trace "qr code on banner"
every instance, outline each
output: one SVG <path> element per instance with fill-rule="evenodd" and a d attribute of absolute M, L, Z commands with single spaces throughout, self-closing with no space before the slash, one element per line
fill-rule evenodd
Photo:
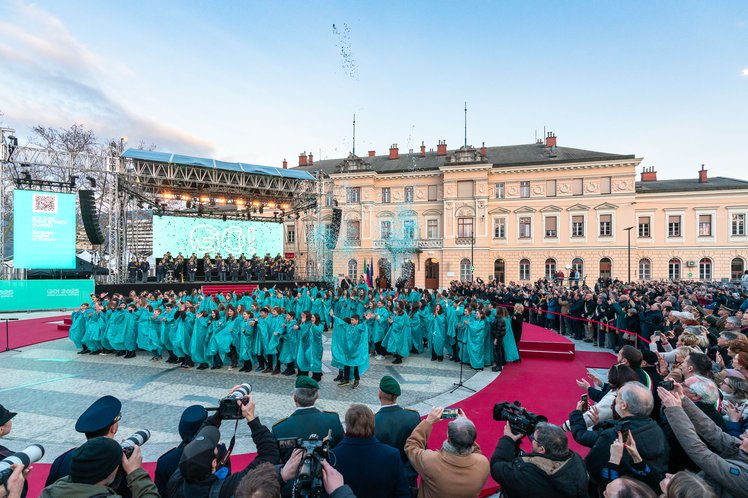
<path fill-rule="evenodd" d="M 57 201 L 57 197 L 53 195 L 43 194 L 33 194 L 33 212 L 42 213 L 57 213 L 58 208 Z"/>

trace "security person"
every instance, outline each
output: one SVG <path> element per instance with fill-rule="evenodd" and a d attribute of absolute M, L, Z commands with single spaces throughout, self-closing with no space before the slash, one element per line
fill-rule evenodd
<path fill-rule="evenodd" d="M 173 448 L 159 457 L 156 467 L 154 480 L 161 496 L 166 496 L 168 481 L 177 469 L 185 446 L 190 443 L 200 429 L 207 418 L 207 412 L 204 407 L 197 405 L 192 405 L 184 410 L 181 416 L 178 429 L 182 442 L 177 447 Z"/>
<path fill-rule="evenodd" d="M 319 397 L 319 383 L 307 376 L 297 376 L 293 397 L 297 409 L 289 416 L 280 420 L 273 425 L 272 430 L 273 435 L 276 439 L 291 438 L 298 438 L 309 439 L 310 436 L 315 435 L 321 440 L 331 431 L 331 448 L 341 441 L 344 435 L 339 416 L 336 412 L 322 411 L 316 408 L 314 404 Z M 281 461 L 285 462 L 290 458 L 291 449 L 281 451 Z"/>
<path fill-rule="evenodd" d="M 99 437 L 114 439 L 118 431 L 122 405 L 120 400 L 110 395 L 106 395 L 98 399 L 81 414 L 76 423 L 75 428 L 77 432 L 85 434 L 87 441 Z M 57 457 L 51 465 L 49 474 L 44 487 L 49 486 L 64 477 L 70 475 L 72 458 L 78 448 L 73 448 Z M 131 492 L 127 485 L 125 476 L 120 473 L 115 481 L 110 487 L 116 490 L 119 495 L 125 498 L 131 498 Z"/>
<path fill-rule="evenodd" d="M 144 256 L 140 264 L 140 270 L 142 274 L 142 283 L 147 283 L 149 274 L 150 266 L 147 257 Z"/>
<path fill-rule="evenodd" d="M 128 264 L 128 279 L 130 283 L 135 283 L 140 266 L 135 257 L 132 257 L 130 262 Z"/>
<path fill-rule="evenodd" d="M 404 408 L 398 405 L 397 399 L 401 394 L 401 388 L 398 382 L 391 376 L 385 376 L 380 380 L 379 389 L 379 401 L 382 406 L 375 416 L 375 435 L 376 439 L 399 450 L 406 471 L 406 475 L 411 489 L 416 488 L 418 475 L 412 466 L 404 450 L 405 442 L 421 421 L 419 413 L 414 410 Z"/>

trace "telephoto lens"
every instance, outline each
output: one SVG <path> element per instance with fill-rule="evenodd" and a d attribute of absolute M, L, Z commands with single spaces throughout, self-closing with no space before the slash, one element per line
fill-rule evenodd
<path fill-rule="evenodd" d="M 123 452 L 128 458 L 131 456 L 135 446 L 141 446 L 149 440 L 150 436 L 150 431 L 146 429 L 135 432 L 132 436 L 131 436 L 123 441 L 121 445 Z"/>
<path fill-rule="evenodd" d="M 242 383 L 228 398 L 230 399 L 239 400 L 250 394 L 252 392 L 252 388 L 251 384 L 247 383 Z"/>
<path fill-rule="evenodd" d="M 20 464 L 25 468 L 38 461 L 43 457 L 45 452 L 43 446 L 36 444 L 32 444 L 21 451 L 12 454 L 0 461 L 0 485 L 5 484 L 12 473 L 11 465 Z"/>

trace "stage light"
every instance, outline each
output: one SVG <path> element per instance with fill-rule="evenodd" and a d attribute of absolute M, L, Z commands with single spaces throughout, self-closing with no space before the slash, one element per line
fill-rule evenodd
<path fill-rule="evenodd" d="M 188 201 L 192 198 L 186 194 L 182 194 L 181 196 L 181 200 L 186 201 Z"/>
<path fill-rule="evenodd" d="M 86 178 L 89 182 L 91 187 L 95 189 L 96 187 L 96 179 L 90 176 L 87 176 Z"/>
<path fill-rule="evenodd" d="M 268 201 L 266 205 L 268 208 L 269 209 L 275 209 L 276 205 L 276 203 L 272 201 Z"/>
<path fill-rule="evenodd" d="M 172 199 L 175 197 L 169 192 L 164 192 L 162 195 L 163 198 L 166 199 Z"/>
<path fill-rule="evenodd" d="M 236 199 L 234 202 L 236 205 L 241 206 L 245 205 L 245 201 L 243 199 L 239 198 L 240 199 Z"/>
<path fill-rule="evenodd" d="M 229 198 L 230 199 L 228 199 L 225 201 L 229 204 L 231 204 L 235 201 L 234 200 Z"/>
<path fill-rule="evenodd" d="M 199 201 L 202 203 L 208 203 L 210 200 L 211 199 L 207 196 L 200 196 Z"/>
<path fill-rule="evenodd" d="M 256 208 L 261 206 L 261 202 L 258 200 L 254 200 L 253 202 L 252 200 L 252 205 Z"/>
<path fill-rule="evenodd" d="M 224 198 L 218 198 L 214 201 L 219 204 L 226 204 L 226 199 Z"/>
<path fill-rule="evenodd" d="M 281 205 L 281 209 L 285 211 L 286 210 L 288 210 L 290 206 L 288 203 L 285 203 Z"/>

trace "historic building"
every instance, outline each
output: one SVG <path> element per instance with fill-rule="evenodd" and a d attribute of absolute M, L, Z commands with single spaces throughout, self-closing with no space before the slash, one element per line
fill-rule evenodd
<path fill-rule="evenodd" d="M 445 141 L 440 141 L 434 152 L 421 145 L 420 150 L 402 154 L 395 143 L 384 156 L 371 151 L 367 155 L 314 162 L 312 155 L 300 154 L 298 168 L 318 173 L 322 180 L 318 202 L 320 210 L 286 222 L 286 252 L 295 254 L 299 267 L 330 276 L 359 275 L 373 262 L 373 276 L 394 279 L 404 275 L 417 287 L 440 288 L 457 279 L 496 278 L 503 281 L 533 281 L 561 269 L 568 276 L 571 265 L 590 283 L 602 275 L 625 279 L 687 279 L 719 280 L 739 277 L 745 269 L 748 246 L 746 219 L 748 215 L 748 181 L 721 177 L 709 178 L 705 169 L 694 170 L 691 178 L 659 181 L 653 168 L 644 169 L 638 182 L 635 173 L 643 158 L 557 146 L 557 137 L 549 132 L 545 139 L 534 144 L 449 150 Z M 337 210 L 341 218 L 338 241 L 328 253 L 323 234 L 334 225 Z"/>

